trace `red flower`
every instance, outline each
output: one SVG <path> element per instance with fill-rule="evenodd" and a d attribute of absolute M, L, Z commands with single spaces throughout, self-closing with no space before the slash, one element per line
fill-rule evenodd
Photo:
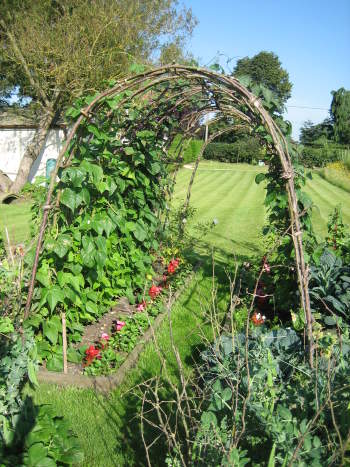
<path fill-rule="evenodd" d="M 100 352 L 98 348 L 97 350 L 92 344 L 85 352 L 86 358 L 86 366 L 91 364 L 94 359 L 97 358 L 101 358 Z"/>
<path fill-rule="evenodd" d="M 266 318 L 266 317 L 259 312 L 255 311 L 251 318 L 251 320 L 255 326 L 257 326 L 261 325 L 265 322 Z"/>
<path fill-rule="evenodd" d="M 176 258 L 171 260 L 168 266 L 168 273 L 171 274 L 175 273 L 176 269 L 178 268 L 180 260 L 178 259 L 180 258 Z"/>
<path fill-rule="evenodd" d="M 160 286 L 152 285 L 150 288 L 148 293 L 151 299 L 153 300 L 161 293 L 162 287 Z"/>

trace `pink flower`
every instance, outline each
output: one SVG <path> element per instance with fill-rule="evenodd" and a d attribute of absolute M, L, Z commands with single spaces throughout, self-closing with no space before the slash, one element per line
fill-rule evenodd
<path fill-rule="evenodd" d="M 106 333 L 102 333 L 101 338 L 102 339 L 108 341 L 110 338 L 108 334 Z"/>
<path fill-rule="evenodd" d="M 115 327 L 117 332 L 121 331 L 121 330 L 125 325 L 126 323 L 122 321 L 120 321 L 118 320 Z"/>
<path fill-rule="evenodd" d="M 263 271 L 267 273 L 270 273 L 270 269 L 271 270 L 269 265 L 266 261 L 263 265 Z"/>
<path fill-rule="evenodd" d="M 147 305 L 145 301 L 141 301 L 143 302 L 137 305 L 137 311 L 141 312 L 145 310 Z"/>

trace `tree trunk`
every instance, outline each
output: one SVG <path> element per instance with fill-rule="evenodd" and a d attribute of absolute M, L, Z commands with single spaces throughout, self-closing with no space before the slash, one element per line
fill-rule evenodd
<path fill-rule="evenodd" d="M 46 108 L 36 130 L 32 140 L 27 147 L 21 160 L 18 172 L 14 181 L 9 187 L 9 191 L 15 193 L 19 192 L 27 181 L 31 169 L 33 164 L 38 157 L 45 144 L 48 133 L 55 116 L 52 109 Z"/>
<path fill-rule="evenodd" d="M 8 192 L 9 188 L 11 185 L 11 181 L 9 177 L 4 173 L 0 170 L 0 193 L 3 192 Z"/>

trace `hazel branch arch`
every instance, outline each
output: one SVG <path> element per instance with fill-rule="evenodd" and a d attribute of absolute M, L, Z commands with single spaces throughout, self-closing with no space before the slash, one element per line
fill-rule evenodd
<path fill-rule="evenodd" d="M 313 358 L 314 344 L 312 330 L 312 322 L 308 286 L 308 270 L 304 256 L 300 215 L 294 181 L 294 172 L 286 141 L 281 131 L 260 100 L 236 79 L 202 68 L 174 64 L 159 67 L 121 80 L 112 87 L 97 95 L 85 108 L 81 109 L 80 114 L 73 126 L 58 156 L 55 169 L 52 173 L 45 204 L 43 208 L 43 217 L 38 238 L 29 286 L 24 318 L 29 316 L 40 254 L 47 224 L 49 211 L 53 208 L 52 199 L 57 175 L 60 167 L 69 165 L 74 149 L 74 138 L 79 138 L 78 131 L 82 123 L 92 121 L 101 106 L 106 105 L 106 100 L 124 92 L 125 96 L 107 113 L 107 118 L 115 115 L 129 103 L 137 99 L 147 101 L 148 111 L 153 114 L 159 110 L 159 101 L 157 93 L 162 85 L 162 114 L 160 118 L 170 112 L 178 118 L 178 123 L 186 134 L 194 134 L 198 129 L 199 123 L 205 114 L 215 114 L 215 118 L 232 118 L 235 125 L 244 124 L 252 127 L 262 125 L 271 136 L 273 149 L 279 158 L 288 199 L 288 205 L 300 296 L 301 305 L 304 311 L 309 347 L 309 363 L 313 367 Z M 176 116 L 179 104 L 186 104 L 188 108 L 182 115 Z M 203 149 L 196 162 L 197 168 Z"/>

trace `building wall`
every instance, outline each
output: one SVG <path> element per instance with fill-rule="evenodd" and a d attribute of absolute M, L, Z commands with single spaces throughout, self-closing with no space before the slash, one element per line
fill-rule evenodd
<path fill-rule="evenodd" d="M 11 180 L 15 179 L 20 163 L 21 158 L 24 153 L 27 146 L 31 140 L 35 131 L 34 129 L 12 128 L 0 128 L 0 170 L 7 174 Z M 29 182 L 33 181 L 37 175 L 45 175 L 46 165 L 46 161 L 51 158 L 57 159 L 61 147 L 64 139 L 64 133 L 62 129 L 51 129 L 47 138 L 45 145 L 43 149 L 34 163 L 28 178 Z"/>

